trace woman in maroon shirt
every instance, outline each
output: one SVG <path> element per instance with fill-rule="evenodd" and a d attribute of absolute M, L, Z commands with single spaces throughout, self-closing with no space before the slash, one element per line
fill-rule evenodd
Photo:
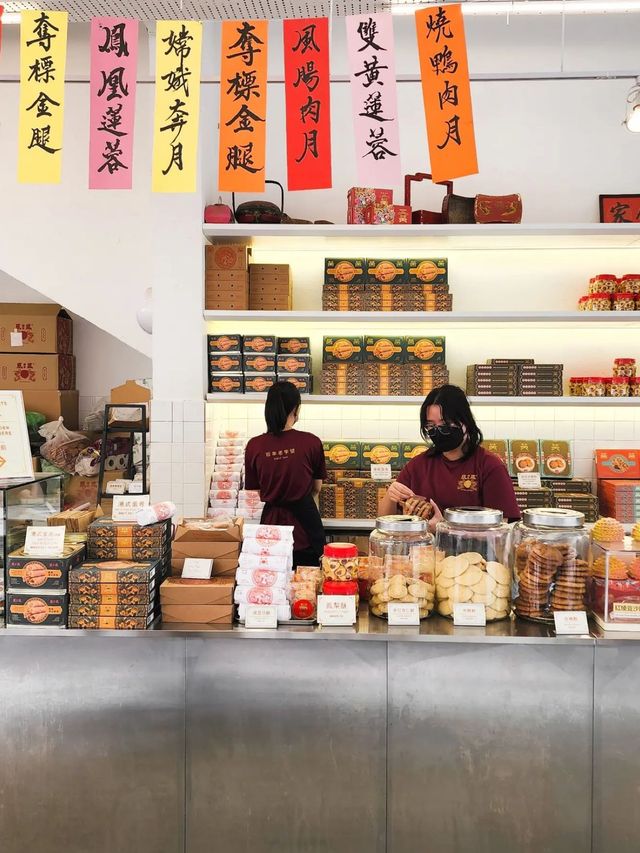
<path fill-rule="evenodd" d="M 430 392 L 421 406 L 420 415 L 421 434 L 424 440 L 431 443 L 431 448 L 413 459 L 402 469 L 396 481 L 392 483 L 380 505 L 381 515 L 398 513 L 398 505 L 416 495 L 430 500 L 434 512 L 429 524 L 433 532 L 445 508 L 465 506 L 482 506 L 501 510 L 507 520 L 516 520 L 521 517 L 511 479 L 502 461 L 497 456 L 481 448 L 482 434 L 473 416 L 467 397 L 460 387 L 446 385 Z"/>
<path fill-rule="evenodd" d="M 245 489 L 258 491 L 265 504 L 260 523 L 294 526 L 294 566 L 305 565 L 318 566 L 324 548 L 325 535 L 320 514 L 316 500 L 326 475 L 326 466 L 322 442 L 316 435 L 294 429 L 299 416 L 301 398 L 298 390 L 290 381 L 275 382 L 268 392 L 265 407 L 267 432 L 250 440 L 245 450 Z"/>

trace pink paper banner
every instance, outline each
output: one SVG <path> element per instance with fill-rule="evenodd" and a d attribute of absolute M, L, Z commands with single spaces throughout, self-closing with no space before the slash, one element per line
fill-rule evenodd
<path fill-rule="evenodd" d="M 346 16 L 346 26 L 353 108 L 358 183 L 362 186 L 378 188 L 392 188 L 402 183 L 402 171 L 400 159 L 400 140 L 398 114 L 393 19 L 391 14 Z"/>
<path fill-rule="evenodd" d="M 89 189 L 132 189 L 134 127 L 138 41 L 138 20 L 105 17 L 92 19 L 91 25 L 90 124 Z"/>

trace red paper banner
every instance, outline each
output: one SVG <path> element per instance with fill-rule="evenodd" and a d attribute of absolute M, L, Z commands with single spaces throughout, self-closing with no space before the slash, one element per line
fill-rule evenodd
<path fill-rule="evenodd" d="M 4 12 L 4 8 L 1 4 L 0 7 L 0 50 L 1 52 L 2 44 L 2 17 Z"/>
<path fill-rule="evenodd" d="M 430 170 L 434 182 L 440 182 L 478 173 L 478 170 L 463 14 L 460 4 L 421 9 L 415 14 L 423 93 L 430 155 Z"/>
<path fill-rule="evenodd" d="M 330 66 L 329 29 L 327 17 L 305 19 L 285 20 L 283 26 L 286 114 L 288 190 L 326 189 L 332 186 L 330 101 Z"/>

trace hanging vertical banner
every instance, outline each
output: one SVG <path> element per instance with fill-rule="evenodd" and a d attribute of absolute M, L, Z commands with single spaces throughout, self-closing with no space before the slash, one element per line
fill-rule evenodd
<path fill-rule="evenodd" d="M 330 98 L 329 26 L 327 18 L 285 20 L 283 24 L 286 113 L 288 190 L 297 190 L 330 188 L 332 183 Z"/>
<path fill-rule="evenodd" d="M 380 188 L 392 187 L 401 183 L 402 179 L 395 65 L 393 19 L 391 13 L 346 17 L 346 25 L 354 121 L 358 181 L 363 186 Z"/>
<path fill-rule="evenodd" d="M 434 182 L 451 180 L 478 172 L 467 54 L 463 16 L 460 4 L 421 10 L 415 13 L 422 84 L 430 157 L 430 171 Z"/>
<path fill-rule="evenodd" d="M 1 53 L 2 45 L 2 17 L 4 12 L 4 8 L 1 4 L 0 7 L 0 51 Z"/>
<path fill-rule="evenodd" d="M 157 21 L 156 34 L 156 68 L 152 186 L 153 192 L 195 192 L 196 186 L 198 137 L 199 125 L 202 39 L 202 26 L 200 22 L 182 20 Z"/>
<path fill-rule="evenodd" d="M 64 93 L 68 16 L 66 12 L 55 12 L 30 10 L 21 12 L 20 47 L 20 92 L 18 149 L 18 179 L 20 183 L 59 183 L 61 178 L 63 137 Z"/>
<path fill-rule="evenodd" d="M 105 18 L 94 18 L 91 23 L 90 122 L 89 189 L 132 189 L 133 150 L 138 42 L 138 21 L 131 19 Z"/>
<path fill-rule="evenodd" d="M 219 150 L 219 176 L 218 183 L 220 191 L 251 192 L 264 192 L 265 178 L 267 93 L 267 66 L 268 22 L 264 20 L 223 21 L 220 95 Z"/>

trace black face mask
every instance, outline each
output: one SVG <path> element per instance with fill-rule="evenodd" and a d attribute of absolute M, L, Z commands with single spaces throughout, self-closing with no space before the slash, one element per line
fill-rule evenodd
<path fill-rule="evenodd" d="M 465 438 L 464 430 L 459 426 L 455 425 L 447 425 L 442 427 L 432 427 L 427 429 L 427 434 L 432 443 L 435 450 L 442 453 L 451 451 L 461 446 Z"/>

